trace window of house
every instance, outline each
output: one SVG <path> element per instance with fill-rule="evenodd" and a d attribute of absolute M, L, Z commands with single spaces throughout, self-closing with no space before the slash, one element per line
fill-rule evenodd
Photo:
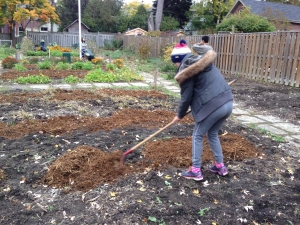
<path fill-rule="evenodd" d="M 48 32 L 48 27 L 41 27 L 40 30 L 42 32 Z"/>
<path fill-rule="evenodd" d="M 24 32 L 24 31 L 23 27 L 19 27 L 18 30 L 19 37 L 20 36 L 22 36 Z"/>

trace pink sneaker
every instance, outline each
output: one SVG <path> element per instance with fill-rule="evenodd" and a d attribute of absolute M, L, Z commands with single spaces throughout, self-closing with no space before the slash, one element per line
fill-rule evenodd
<path fill-rule="evenodd" d="M 224 176 L 228 174 L 228 171 L 224 164 L 225 163 L 216 163 L 215 161 L 214 165 L 210 166 L 210 171 L 214 173 L 218 173 L 220 176 Z"/>

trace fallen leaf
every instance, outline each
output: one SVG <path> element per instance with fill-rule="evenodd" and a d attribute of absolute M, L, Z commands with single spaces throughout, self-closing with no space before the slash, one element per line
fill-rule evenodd
<path fill-rule="evenodd" d="M 113 198 L 114 196 L 115 198 L 116 194 L 115 192 L 111 192 L 110 194 Z"/>
<path fill-rule="evenodd" d="M 142 185 L 144 183 L 142 182 L 144 181 L 140 180 L 135 183 Z"/>
<path fill-rule="evenodd" d="M 244 221 L 246 224 L 247 220 L 247 219 L 242 218 L 238 218 L 237 220 L 243 223 Z"/>
<path fill-rule="evenodd" d="M 218 200 L 214 199 L 214 204 L 218 204 Z"/>
<path fill-rule="evenodd" d="M 164 177 L 167 179 L 171 179 L 171 176 L 167 175 Z"/>
<path fill-rule="evenodd" d="M 207 179 L 203 184 L 204 187 L 207 187 L 209 185 Z"/>
<path fill-rule="evenodd" d="M 198 189 L 194 189 L 193 191 L 193 195 L 194 194 L 198 196 L 200 195 L 199 190 Z"/>
<path fill-rule="evenodd" d="M 147 190 L 143 187 L 142 186 L 139 190 L 143 192 Z"/>
<path fill-rule="evenodd" d="M 141 203 L 143 201 L 140 199 L 138 199 L 137 202 Z"/>
<path fill-rule="evenodd" d="M 217 225 L 217 223 L 216 222 L 212 222 L 212 225 Z"/>
<path fill-rule="evenodd" d="M 245 190 L 243 190 L 243 193 L 246 195 L 250 194 L 249 193 L 249 191 Z"/>
<path fill-rule="evenodd" d="M 292 169 L 288 169 L 288 171 L 291 175 L 292 174 L 294 173 Z"/>
<path fill-rule="evenodd" d="M 248 210 L 252 210 L 253 212 L 253 209 L 254 211 L 253 206 L 244 206 L 245 209 L 248 213 Z"/>

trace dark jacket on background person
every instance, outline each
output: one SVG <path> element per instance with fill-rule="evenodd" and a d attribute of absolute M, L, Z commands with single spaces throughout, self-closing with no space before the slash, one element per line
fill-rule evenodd
<path fill-rule="evenodd" d="M 181 92 L 181 100 L 178 107 L 178 117 L 183 119 L 190 105 L 192 112 L 192 114 L 196 123 L 200 122 L 225 103 L 233 99 L 233 95 L 229 86 L 216 66 L 212 64 L 217 55 L 209 45 L 194 45 L 192 49 L 198 53 L 197 55 L 188 54 L 182 61 L 175 77 L 176 81 L 180 84 Z"/>

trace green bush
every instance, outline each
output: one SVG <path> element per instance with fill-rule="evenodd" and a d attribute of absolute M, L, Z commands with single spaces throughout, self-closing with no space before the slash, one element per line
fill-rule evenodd
<path fill-rule="evenodd" d="M 94 64 L 93 64 L 90 62 L 86 62 L 84 63 L 83 64 L 82 69 L 85 70 L 93 70 L 94 68 Z"/>
<path fill-rule="evenodd" d="M 40 62 L 37 64 L 37 68 L 40 69 L 51 69 L 52 65 L 52 64 L 49 60 L 45 60 L 47 61 Z"/>
<path fill-rule="evenodd" d="M 18 63 L 18 60 L 12 57 L 8 57 L 10 56 L 6 57 L 6 58 L 2 60 L 2 64 L 3 68 L 10 69 L 11 69 L 15 66 L 14 65 Z"/>
<path fill-rule="evenodd" d="M 0 46 L 0 59 L 3 59 L 7 57 L 8 56 L 10 56 L 16 53 L 16 50 L 14 48 L 6 47 L 6 43 L 5 45 Z"/>
<path fill-rule="evenodd" d="M 120 40 L 109 40 L 105 39 L 104 42 L 104 49 L 107 50 L 114 50 L 112 51 L 119 49 L 121 49 L 123 45 L 123 41 L 122 39 Z"/>
<path fill-rule="evenodd" d="M 163 72 L 174 72 L 174 74 L 177 70 L 177 69 L 173 64 L 169 62 L 166 62 L 162 64 L 160 68 L 160 71 Z"/>
<path fill-rule="evenodd" d="M 48 56 L 49 53 L 41 51 L 27 51 L 26 54 L 26 56 Z"/>
<path fill-rule="evenodd" d="M 40 61 L 39 58 L 35 57 L 32 57 L 28 58 L 29 65 L 30 64 L 36 64 Z"/>
<path fill-rule="evenodd" d="M 80 70 L 84 67 L 83 66 L 84 63 L 80 61 L 76 62 L 71 65 L 71 69 L 74 70 Z"/>
<path fill-rule="evenodd" d="M 253 14 L 246 10 L 243 10 L 242 13 L 238 14 L 231 15 L 229 18 L 225 18 L 221 23 L 216 26 L 216 30 L 219 31 L 232 31 L 232 26 L 234 26 L 235 31 L 238 31 L 246 33 L 259 32 L 271 32 L 276 30 L 276 27 L 265 18 L 265 17 Z"/>
<path fill-rule="evenodd" d="M 69 76 L 65 78 L 65 82 L 68 83 L 77 83 L 81 80 L 77 77 L 72 75 L 69 75 Z"/>
<path fill-rule="evenodd" d="M 112 63 L 108 63 L 107 65 L 106 63 L 106 69 L 110 70 L 114 71 L 113 70 L 117 69 L 117 65 L 116 65 Z"/>
<path fill-rule="evenodd" d="M 132 73 L 132 71 L 131 70 L 127 68 L 117 69 L 115 71 L 107 72 L 104 71 L 100 68 L 99 68 L 92 71 L 91 71 L 85 76 L 84 81 L 87 82 L 115 82 L 119 81 L 128 82 L 135 80 L 142 80 L 142 77 L 136 73 Z"/>
<path fill-rule="evenodd" d="M 94 65 L 90 62 L 85 62 L 80 61 L 76 62 L 71 65 L 71 69 L 74 70 L 92 70 L 94 69 Z"/>
<path fill-rule="evenodd" d="M 22 72 L 23 71 L 27 71 L 27 68 L 24 67 L 22 63 L 19 63 L 15 64 L 13 68 L 17 71 Z"/>
<path fill-rule="evenodd" d="M 69 69 L 70 65 L 67 63 L 62 62 L 58 62 L 56 66 L 55 67 L 56 70 L 65 70 Z"/>
<path fill-rule="evenodd" d="M 17 83 L 22 84 L 28 84 L 26 83 L 33 84 L 41 84 L 50 83 L 51 81 L 51 79 L 47 76 L 45 76 L 42 74 L 38 75 L 29 75 L 26 77 L 22 77 L 22 76 L 17 78 L 17 79 L 13 80 Z"/>
<path fill-rule="evenodd" d="M 63 55 L 61 51 L 57 50 L 53 50 L 51 51 L 50 52 L 50 56 L 57 57 L 62 57 L 62 55 Z"/>

